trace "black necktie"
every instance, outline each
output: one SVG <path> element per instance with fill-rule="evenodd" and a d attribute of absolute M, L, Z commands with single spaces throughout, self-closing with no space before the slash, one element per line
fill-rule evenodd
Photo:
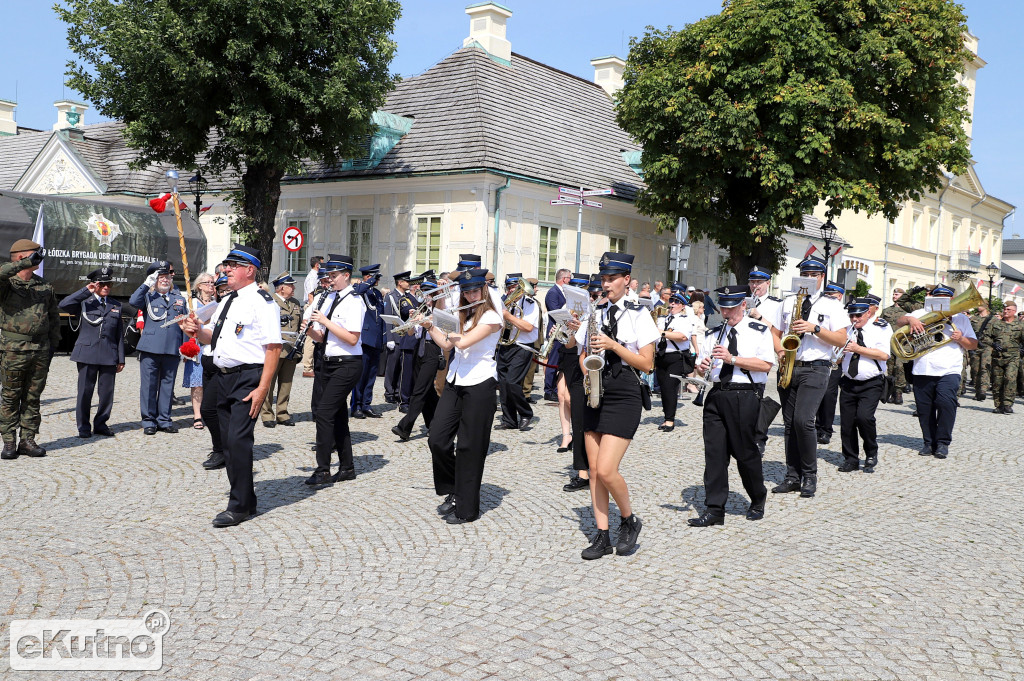
<path fill-rule="evenodd" d="M 619 311 L 618 307 L 614 305 L 609 305 L 607 321 L 605 327 L 606 335 L 613 339 L 616 338 L 617 332 L 617 315 Z"/>
<path fill-rule="evenodd" d="M 812 304 L 811 298 L 809 296 L 804 299 L 802 306 L 801 313 L 801 320 L 808 320 L 810 315 Z"/>
<path fill-rule="evenodd" d="M 859 371 L 859 363 L 860 355 L 857 353 L 852 353 L 848 368 L 848 376 L 853 379 L 857 378 Z M 863 333 L 861 329 L 856 329 L 856 343 L 862 346 L 864 341 L 863 338 Z"/>
<path fill-rule="evenodd" d="M 723 365 L 720 372 L 719 378 L 721 383 L 724 384 L 731 382 L 733 376 L 734 368 L 734 364 L 726 363 L 723 359 Z M 728 333 L 728 349 L 734 360 L 738 352 L 737 337 L 735 327 L 731 327 Z"/>
<path fill-rule="evenodd" d="M 237 292 L 232 292 L 227 297 L 225 304 L 213 330 L 210 347 L 212 353 L 216 348 L 217 342 L 222 330 L 224 322 L 227 316 L 228 311 L 233 301 L 238 296 Z"/>
<path fill-rule="evenodd" d="M 100 298 L 100 303 L 101 309 L 105 310 L 106 304 L 105 296 Z"/>

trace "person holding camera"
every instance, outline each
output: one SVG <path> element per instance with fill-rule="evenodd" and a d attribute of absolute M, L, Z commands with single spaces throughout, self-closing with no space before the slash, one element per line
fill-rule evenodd
<path fill-rule="evenodd" d="M 45 456 L 46 450 L 34 443 L 41 423 L 40 398 L 46 383 L 50 362 L 61 338 L 57 303 L 52 286 L 34 272 L 45 257 L 45 251 L 39 244 L 27 239 L 18 239 L 11 247 L 10 262 L 0 266 L 0 348 L 0 376 L 4 377 L 0 397 L 0 432 L 3 440 L 2 459 L 15 459 L 21 454 L 34 457 Z M 21 440 L 17 442 L 19 425 Z"/>

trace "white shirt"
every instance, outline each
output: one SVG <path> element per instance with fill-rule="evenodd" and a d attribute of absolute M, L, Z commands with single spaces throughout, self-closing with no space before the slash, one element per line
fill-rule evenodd
<path fill-rule="evenodd" d="M 819 292 L 811 296 L 812 304 L 808 320 L 812 324 L 819 325 L 823 330 L 838 331 L 850 326 L 851 322 L 841 302 L 823 295 Z M 803 335 L 796 357 L 798 361 L 832 360 L 835 346 L 825 342 L 809 331 Z M 796 295 L 788 295 L 782 303 L 782 317 L 780 329 L 784 336 L 789 330 Z M 797 319 L 800 318 L 801 311 L 796 309 Z"/>
<path fill-rule="evenodd" d="M 860 330 L 864 339 L 863 346 L 869 349 L 877 349 L 891 355 L 890 346 L 893 330 L 885 320 L 870 321 Z M 867 380 L 878 376 L 887 370 L 887 360 L 874 360 L 864 356 L 860 357 L 858 364 L 858 371 L 856 376 L 850 376 L 849 371 L 850 362 L 854 353 L 844 353 L 842 364 L 843 375 L 859 381 Z M 856 334 L 858 330 L 851 326 L 848 332 L 848 337 L 852 343 L 857 343 Z"/>
<path fill-rule="evenodd" d="M 761 317 L 761 321 L 770 324 L 773 328 L 780 329 L 782 324 L 783 300 L 776 298 L 767 296 L 758 301 L 757 309 Z M 792 306 L 792 300 L 789 305 Z"/>
<path fill-rule="evenodd" d="M 684 352 L 690 350 L 690 338 L 694 333 L 694 321 L 697 317 L 691 313 L 688 317 L 681 313 L 676 315 L 669 315 L 658 319 L 656 324 L 659 331 L 666 330 L 674 332 L 682 332 L 684 335 L 684 340 L 678 340 L 674 341 L 666 338 L 666 346 L 665 350 L 666 354 L 674 352 Z"/>
<path fill-rule="evenodd" d="M 776 358 L 770 326 L 745 316 L 733 327 L 724 324 L 711 330 L 703 342 L 699 356 L 698 363 L 711 356 L 714 347 L 720 344 L 728 348 L 730 329 L 736 329 L 737 350 L 733 356 L 745 358 L 755 358 L 773 364 Z M 716 383 L 720 382 L 720 373 L 725 361 L 712 358 L 712 363 L 707 379 Z M 738 367 L 733 366 L 733 373 L 730 383 L 750 383 L 746 373 Z M 768 373 L 751 371 L 750 375 L 754 383 L 766 383 Z"/>
<path fill-rule="evenodd" d="M 217 367 L 226 369 L 245 364 L 264 364 L 266 345 L 282 344 L 280 329 L 280 308 L 269 296 L 265 298 L 259 286 L 254 282 L 235 292 L 234 297 L 230 294 L 220 301 L 211 321 L 205 328 L 215 331 L 216 323 L 223 315 L 224 319 L 216 346 L 212 351 L 213 361 Z M 231 297 L 235 298 L 225 316 L 223 311 Z"/>
<path fill-rule="evenodd" d="M 491 378 L 496 379 L 497 375 L 495 356 L 495 351 L 500 335 L 500 328 L 466 349 L 455 348 L 449 368 L 446 380 L 457 385 L 476 385 Z M 503 322 L 502 317 L 496 311 L 486 310 L 480 318 L 480 324 L 501 326 Z M 463 335 L 474 327 L 470 326 L 462 330 Z"/>
<path fill-rule="evenodd" d="M 316 290 L 318 283 L 318 270 L 310 269 L 306 276 L 303 283 L 305 296 L 302 302 L 304 306 L 309 298 L 309 295 Z"/>
<path fill-rule="evenodd" d="M 524 298 L 519 301 L 522 308 L 522 312 L 521 319 L 533 325 L 533 330 L 529 332 L 521 331 L 517 338 L 517 343 L 521 343 L 525 345 L 533 345 L 536 341 L 539 334 L 540 312 L 539 306 L 535 301 Z"/>
<path fill-rule="evenodd" d="M 618 308 L 616 340 L 632 353 L 638 353 L 641 348 L 657 341 L 660 337 L 660 332 L 646 308 L 642 308 L 638 310 L 625 307 L 626 300 L 624 295 L 617 303 L 610 303 L 599 306 L 595 313 L 600 315 L 599 320 L 599 329 L 604 327 L 608 322 L 610 309 L 614 306 Z M 585 348 L 587 339 L 588 322 L 584 320 L 576 334 L 577 344 Z"/>
<path fill-rule="evenodd" d="M 364 315 L 367 309 L 361 297 L 353 294 L 351 285 L 341 291 L 330 294 L 321 308 L 326 312 L 331 312 L 330 320 L 348 331 L 359 334 L 362 330 Z M 362 355 L 362 343 L 357 341 L 354 346 L 343 341 L 332 332 L 327 332 L 326 337 L 325 356 L 329 357 Z M 335 299 L 340 301 L 335 306 Z"/>
<path fill-rule="evenodd" d="M 964 350 L 956 343 L 950 342 L 929 352 L 914 361 L 913 371 L 914 375 L 933 376 L 960 375 L 962 371 Z M 976 335 L 968 317 L 963 313 L 958 313 L 952 317 L 951 321 L 964 336 L 971 339 L 976 339 Z M 920 318 L 928 313 L 924 308 L 910 313 L 912 317 Z M 948 321 L 943 327 L 943 333 L 947 338 L 952 331 Z"/>

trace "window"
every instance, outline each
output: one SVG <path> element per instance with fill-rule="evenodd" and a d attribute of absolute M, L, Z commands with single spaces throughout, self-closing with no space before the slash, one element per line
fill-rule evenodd
<path fill-rule="evenodd" d="M 417 222 L 416 251 L 416 272 L 422 272 L 428 269 L 440 270 L 441 216 L 429 216 L 427 217 L 418 217 Z"/>
<path fill-rule="evenodd" d="M 360 268 L 372 264 L 370 260 L 372 256 L 372 217 L 354 217 L 349 219 L 349 231 L 348 235 L 349 253 L 353 259 L 355 268 Z"/>
<path fill-rule="evenodd" d="M 626 248 L 626 237 L 622 236 L 610 235 L 609 240 L 609 251 L 617 253 L 627 253 Z"/>
<path fill-rule="evenodd" d="M 921 213 L 916 211 L 913 215 L 909 246 L 912 248 L 919 248 L 920 244 L 920 231 Z"/>
<path fill-rule="evenodd" d="M 541 225 L 538 250 L 539 257 L 538 264 L 538 279 L 545 282 L 553 282 L 557 271 L 558 255 L 558 227 Z"/>
<path fill-rule="evenodd" d="M 307 246 L 309 237 L 308 220 L 302 220 L 292 219 L 287 221 L 287 228 L 296 227 L 303 233 L 303 246 L 297 251 L 286 251 L 287 259 L 287 271 L 292 274 L 299 273 L 306 273 L 309 267 Z"/>
<path fill-rule="evenodd" d="M 938 219 L 934 216 L 930 216 L 929 221 L 929 249 L 934 252 L 938 252 L 939 246 Z"/>

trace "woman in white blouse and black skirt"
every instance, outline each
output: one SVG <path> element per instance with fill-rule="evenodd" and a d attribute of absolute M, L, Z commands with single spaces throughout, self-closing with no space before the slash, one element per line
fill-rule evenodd
<path fill-rule="evenodd" d="M 584 412 L 585 443 L 590 467 L 592 506 L 598 533 L 592 544 L 581 552 L 584 560 L 597 559 L 614 551 L 609 535 L 609 494 L 615 501 L 622 517 L 615 549 L 621 555 L 633 552 L 642 523 L 632 511 L 627 485 L 619 470 L 619 465 L 639 425 L 642 408 L 650 408 L 650 395 L 638 372 L 653 371 L 654 343 L 661 335 L 646 308 L 626 301 L 625 297 L 631 278 L 633 255 L 607 252 L 600 261 L 602 284 L 607 300 L 596 308 L 599 332 L 588 338 L 588 324 L 584 323 L 571 342 L 582 345 L 580 353 L 581 369 L 588 353 L 600 353 L 605 361 L 601 376 L 602 391 L 600 405 L 595 409 L 588 405 Z"/>
<path fill-rule="evenodd" d="M 659 319 L 656 323 L 661 335 L 656 348 L 655 366 L 658 383 L 660 387 L 664 414 L 664 423 L 658 429 L 667 432 L 674 430 L 676 413 L 681 377 L 687 376 L 694 370 L 695 358 L 693 351 L 696 342 L 693 322 L 694 316 L 685 314 L 685 297 L 680 293 L 676 292 L 669 298 L 668 305 L 669 314 Z"/>
<path fill-rule="evenodd" d="M 450 525 L 475 521 L 479 515 L 480 491 L 485 458 L 487 454 L 496 406 L 497 372 L 495 350 L 503 324 L 501 314 L 496 310 L 486 287 L 486 269 L 472 269 L 462 273 L 454 281 L 458 284 L 460 293 L 459 307 L 472 306 L 458 311 L 460 333 L 447 335 L 427 321 L 424 325 L 437 345 L 447 354 L 454 347 L 444 389 L 437 405 L 428 436 L 428 445 L 432 454 L 435 490 L 438 495 L 447 495 L 438 510 Z"/>

